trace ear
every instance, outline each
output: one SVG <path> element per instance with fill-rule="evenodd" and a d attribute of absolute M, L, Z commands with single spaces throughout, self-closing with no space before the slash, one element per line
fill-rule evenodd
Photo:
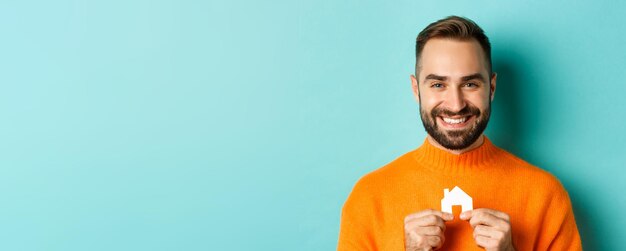
<path fill-rule="evenodd" d="M 420 101 L 419 92 L 418 81 L 416 77 L 412 74 L 413 75 L 410 75 L 412 89 L 416 100 L 419 104 Z"/>
<path fill-rule="evenodd" d="M 496 85 L 497 75 L 496 73 L 493 73 L 491 77 L 490 92 L 490 97 L 491 101 L 493 101 L 496 89 Z"/>

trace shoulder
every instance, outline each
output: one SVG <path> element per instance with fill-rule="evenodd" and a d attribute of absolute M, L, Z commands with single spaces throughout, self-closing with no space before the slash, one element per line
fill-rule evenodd
<path fill-rule="evenodd" d="M 503 157 L 507 159 L 499 169 L 503 170 L 505 177 L 510 177 L 507 187 L 511 193 L 520 198 L 526 205 L 527 212 L 536 212 L 540 215 L 545 215 L 549 212 L 558 214 L 562 214 L 571 210 L 571 203 L 569 195 L 567 191 L 559 179 L 554 175 L 548 171 L 532 164 L 514 155 L 503 150 Z"/>
<path fill-rule="evenodd" d="M 406 171 L 412 166 L 414 166 L 415 161 L 412 155 L 414 150 L 403 154 L 379 168 L 376 169 L 365 174 L 358 179 L 353 188 L 348 199 L 349 200 L 360 198 L 366 198 L 373 199 L 377 197 L 384 196 L 387 191 L 397 184 L 400 179 L 406 178 Z"/>
<path fill-rule="evenodd" d="M 553 174 L 546 170 L 532 164 L 500 148 L 498 148 L 503 159 L 506 159 L 504 169 L 508 172 L 520 182 L 525 183 L 530 187 L 533 187 L 533 190 L 537 192 L 556 193 L 562 194 L 566 192 L 560 180 Z"/>
<path fill-rule="evenodd" d="M 390 184 L 392 184 L 399 179 L 403 178 L 405 173 L 409 167 L 414 166 L 415 160 L 412 155 L 414 150 L 403 154 L 395 159 L 380 167 L 364 175 L 359 179 L 355 185 L 355 188 L 358 188 L 368 190 L 379 190 Z"/>

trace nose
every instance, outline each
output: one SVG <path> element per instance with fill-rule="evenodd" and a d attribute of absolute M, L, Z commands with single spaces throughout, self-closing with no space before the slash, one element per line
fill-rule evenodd
<path fill-rule="evenodd" d="M 457 89 L 453 89 L 448 92 L 446 97 L 445 104 L 448 109 L 449 110 L 453 112 L 458 112 L 465 108 L 466 104 L 465 100 L 464 99 L 462 91 L 461 91 Z"/>

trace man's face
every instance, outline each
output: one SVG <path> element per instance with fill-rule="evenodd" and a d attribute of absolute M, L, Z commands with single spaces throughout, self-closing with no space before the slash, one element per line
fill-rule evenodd
<path fill-rule="evenodd" d="M 420 113 L 423 124 L 428 134 L 442 146 L 451 150 L 459 150 L 467 148 L 475 142 L 481 136 L 487 125 L 490 115 L 490 107 L 495 89 L 496 75 L 489 76 L 488 64 L 483 51 L 478 42 L 474 40 L 464 41 L 450 39 L 434 38 L 425 43 L 419 63 L 417 77 L 411 76 L 414 93 L 420 105 Z"/>

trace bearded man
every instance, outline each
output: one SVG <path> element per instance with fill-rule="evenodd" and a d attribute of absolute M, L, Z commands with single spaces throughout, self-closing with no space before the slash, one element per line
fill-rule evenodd
<path fill-rule="evenodd" d="M 475 23 L 467 18 L 452 16 L 428 25 L 417 37 L 415 74 L 410 77 L 414 96 L 419 104 L 421 119 L 428 135 L 420 147 L 403 155 L 386 165 L 364 176 L 357 182 L 342 209 L 338 250 L 578 250 L 583 250 L 569 197 L 562 185 L 553 175 L 495 146 L 483 133 L 489 121 L 492 101 L 496 90 L 496 74 L 492 72 L 491 45 L 483 30 Z M 458 216 L 452 213 L 463 210 Z"/>

